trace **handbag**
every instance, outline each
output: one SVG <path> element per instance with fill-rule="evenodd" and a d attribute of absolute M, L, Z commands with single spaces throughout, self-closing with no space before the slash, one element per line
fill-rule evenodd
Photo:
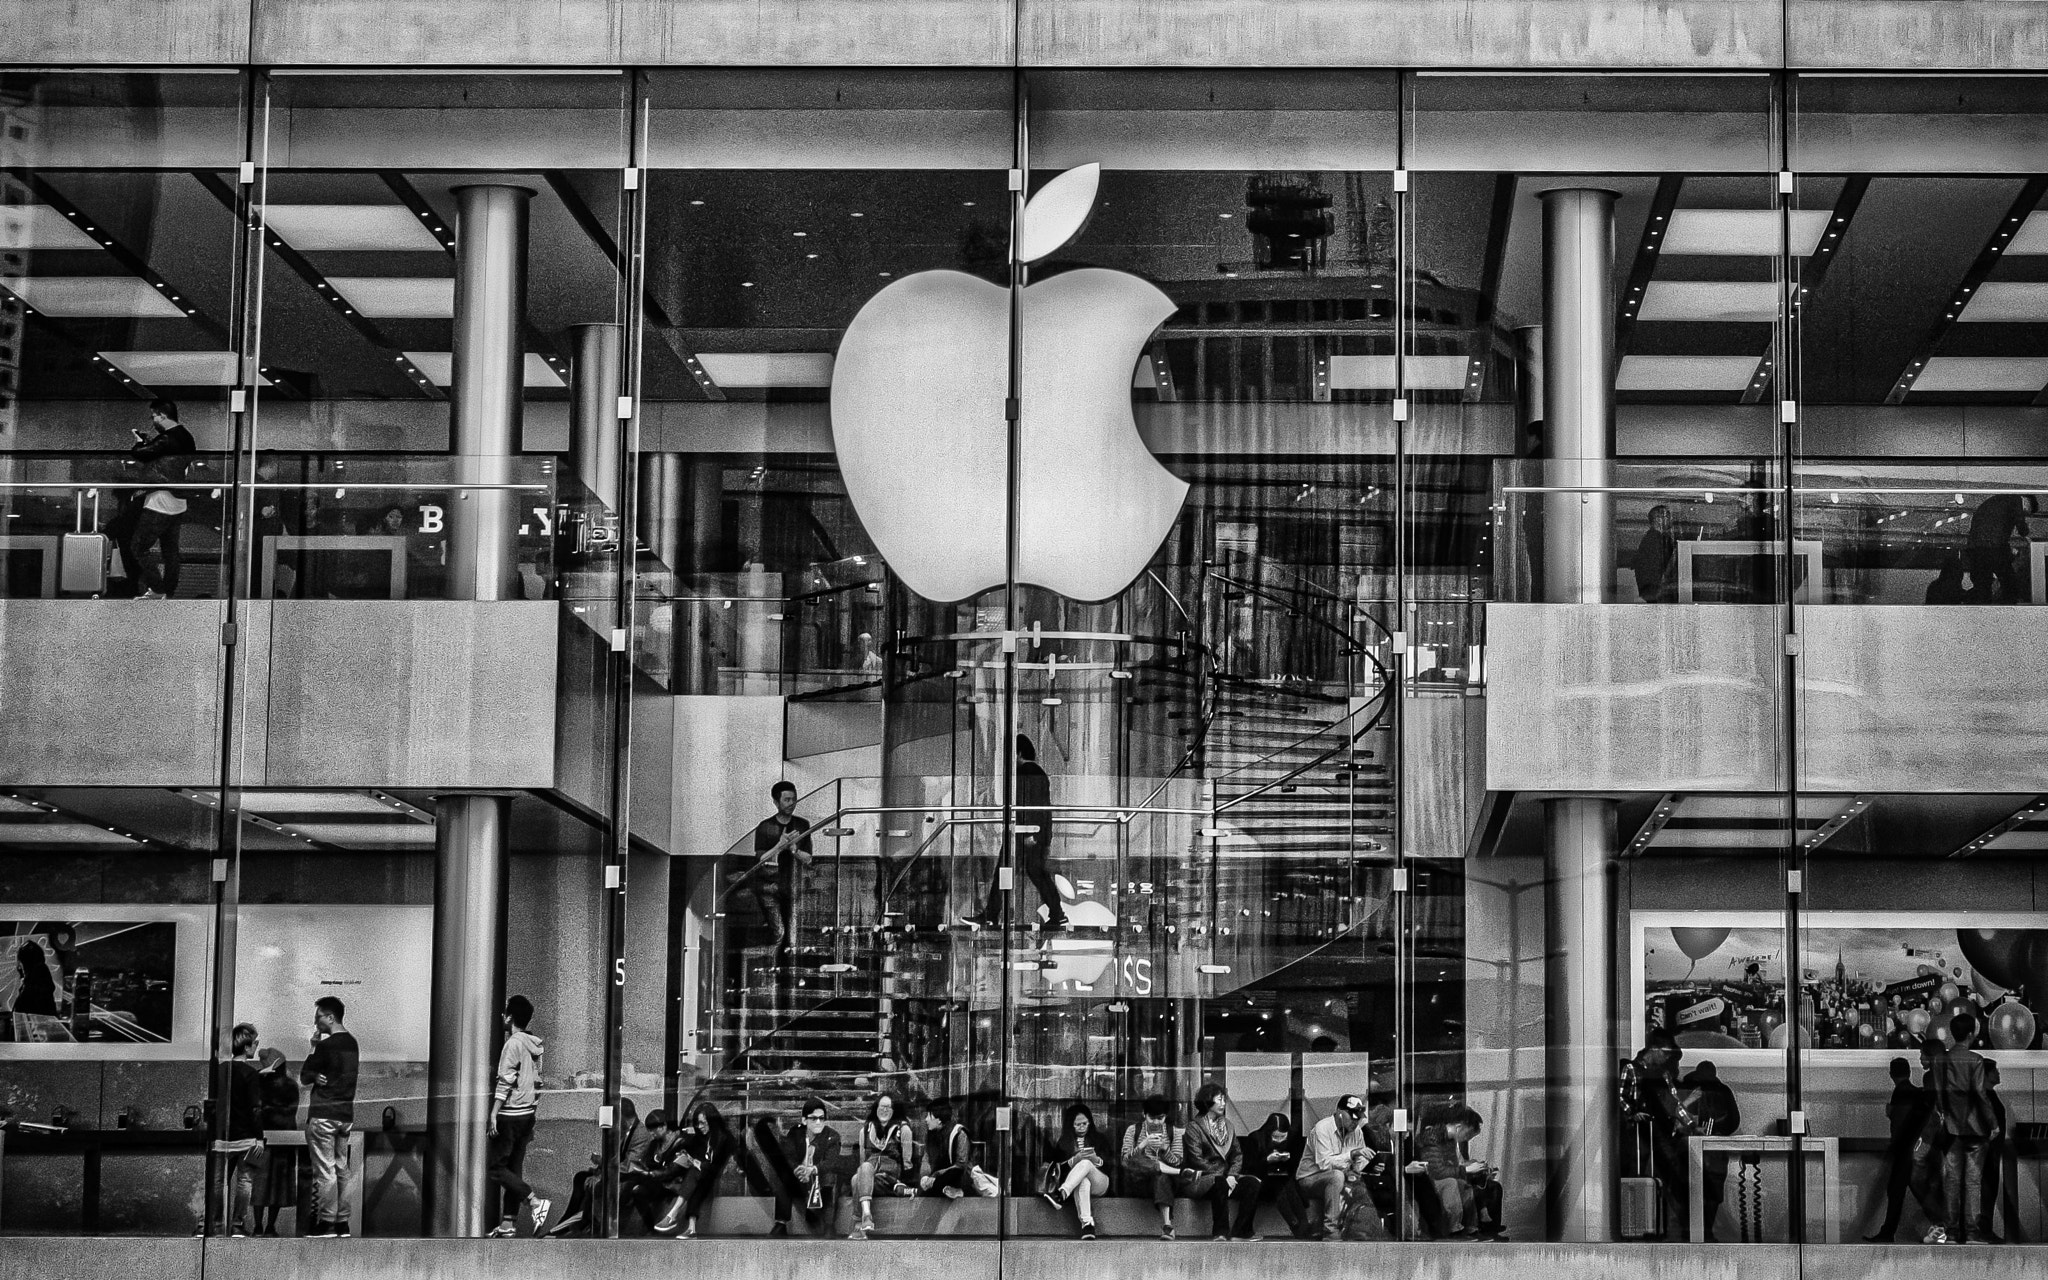
<path fill-rule="evenodd" d="M 1044 1163 L 1040 1181 L 1039 1194 L 1047 1196 L 1059 1197 L 1063 1180 L 1062 1175 L 1063 1163 L 1057 1160 Z"/>
<path fill-rule="evenodd" d="M 972 1166 L 968 1172 L 969 1180 L 977 1196 L 992 1198 L 999 1194 L 1000 1188 L 995 1178 L 978 1166 Z"/>

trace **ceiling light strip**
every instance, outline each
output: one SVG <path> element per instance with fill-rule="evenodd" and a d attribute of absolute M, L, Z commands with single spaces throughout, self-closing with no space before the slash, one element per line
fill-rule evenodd
<path fill-rule="evenodd" d="M 1784 344 L 1787 350 L 1797 350 L 1798 323 L 1805 298 L 1821 284 L 1846 239 L 1852 219 L 1869 188 L 1869 176 L 1851 176 L 1845 179 L 1819 238 L 1811 254 L 1791 257 L 1791 295 L 1787 307 L 1794 323 L 1794 341 Z M 1760 360 L 1758 368 L 1740 399 L 1743 405 L 1754 405 L 1776 397 L 1773 392 L 1774 353 L 1779 349 L 1775 330 L 1773 340 Z"/>
<path fill-rule="evenodd" d="M 55 209 L 92 239 L 129 274 L 146 282 L 204 332 L 224 347 L 231 345 L 227 327 L 203 313 L 189 294 L 154 269 L 143 255 L 134 251 L 120 241 L 103 225 L 53 187 L 43 174 L 18 169 L 13 172 L 31 188 L 43 203 Z"/>
<path fill-rule="evenodd" d="M 1999 838 L 2020 827 L 2048 815 L 2048 795 L 2035 795 L 2022 807 L 1979 835 L 1947 855 L 1951 859 L 1963 859 L 1972 857 L 1983 851 Z"/>
<path fill-rule="evenodd" d="M 1978 288 L 1991 273 L 2022 224 L 2048 194 L 2048 177 L 2037 176 L 2026 181 L 2012 206 L 2007 210 L 1925 336 L 1915 349 L 1884 400 L 1885 405 L 1901 405 Z"/>
<path fill-rule="evenodd" d="M 1617 362 L 1628 350 L 1636 318 L 1657 266 L 1657 255 L 1683 187 L 1683 176 L 1668 176 L 1660 179 L 1647 212 L 1642 238 L 1635 253 L 1629 275 L 1623 284 L 1615 326 L 1615 350 Z"/>

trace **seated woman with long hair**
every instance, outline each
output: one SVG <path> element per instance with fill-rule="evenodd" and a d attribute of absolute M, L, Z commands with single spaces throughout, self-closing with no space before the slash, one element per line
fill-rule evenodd
<path fill-rule="evenodd" d="M 680 1228 L 680 1238 L 696 1237 L 700 1209 L 714 1192 L 718 1178 L 737 1146 L 722 1116 L 713 1104 L 702 1102 L 688 1110 L 679 1138 L 667 1151 L 666 1158 L 673 1171 L 669 1184 L 678 1198 L 654 1228 L 656 1234 L 670 1234 Z"/>
<path fill-rule="evenodd" d="M 1092 1211 L 1093 1198 L 1108 1193 L 1110 1180 L 1103 1167 L 1108 1163 L 1108 1137 L 1097 1132 L 1092 1112 L 1085 1103 L 1076 1102 L 1065 1108 L 1053 1155 L 1057 1185 L 1041 1193 L 1056 1211 L 1074 1205 L 1083 1239 L 1096 1239 L 1096 1228 Z"/>
<path fill-rule="evenodd" d="M 859 1135 L 859 1165 L 852 1179 L 852 1191 L 857 1200 L 859 1216 L 849 1238 L 866 1239 L 875 1228 L 872 1212 L 872 1198 L 877 1195 L 915 1196 L 917 1190 L 909 1174 L 917 1165 L 916 1140 L 900 1099 L 886 1091 L 877 1096 Z"/>

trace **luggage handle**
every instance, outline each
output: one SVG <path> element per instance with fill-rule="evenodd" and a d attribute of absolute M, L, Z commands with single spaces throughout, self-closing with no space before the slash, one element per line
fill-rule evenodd
<path fill-rule="evenodd" d="M 74 495 L 74 528 L 77 533 L 97 532 L 99 527 L 99 497 L 97 488 L 75 490 Z M 86 525 L 84 516 L 85 500 L 89 495 L 92 500 L 92 521 L 90 527 Z"/>

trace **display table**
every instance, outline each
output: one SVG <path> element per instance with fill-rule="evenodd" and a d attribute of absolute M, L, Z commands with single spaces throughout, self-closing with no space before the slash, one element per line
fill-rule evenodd
<path fill-rule="evenodd" d="M 1704 1221 L 1703 1182 L 1703 1158 L 1707 1152 L 1737 1154 L 1754 1153 L 1794 1153 L 1796 1141 L 1803 1153 L 1818 1152 L 1822 1157 L 1825 1204 L 1825 1242 L 1831 1244 L 1840 1244 L 1840 1163 L 1838 1139 L 1833 1137 L 1806 1137 L 1798 1140 L 1788 1136 L 1728 1135 L 1724 1136 L 1692 1136 L 1688 1142 L 1689 1206 L 1690 1239 L 1703 1244 L 1707 1225 Z"/>
<path fill-rule="evenodd" d="M 365 1131 L 357 1126 L 351 1129 L 348 1140 L 348 1175 L 346 1180 L 349 1221 L 359 1230 L 364 1220 Z M 265 1130 L 264 1143 L 268 1148 L 298 1148 L 303 1151 L 307 1144 L 305 1132 L 301 1129 Z M 310 1193 L 302 1198 L 298 1206 L 302 1232 L 309 1221 L 312 1208 Z M 300 1176 L 303 1181 L 309 1174 L 309 1165 L 302 1164 Z"/>

